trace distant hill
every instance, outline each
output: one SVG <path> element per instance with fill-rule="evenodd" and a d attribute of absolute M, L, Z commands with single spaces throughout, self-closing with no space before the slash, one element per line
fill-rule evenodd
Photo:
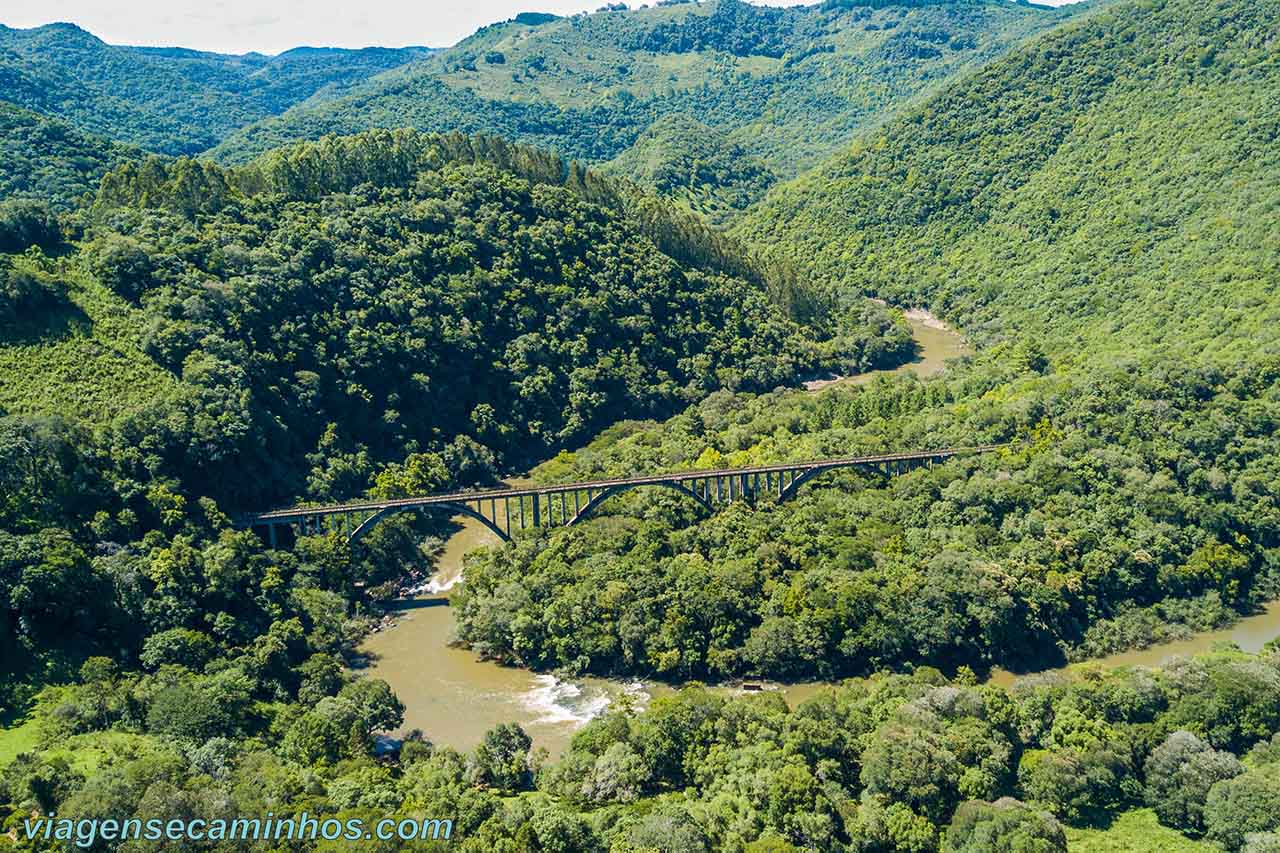
<path fill-rule="evenodd" d="M 101 177 L 112 168 L 140 154 L 139 150 L 84 133 L 60 120 L 36 114 L 0 101 L 0 200 L 15 198 L 45 201 L 55 208 L 70 207 L 81 197 L 96 191 Z"/>
<path fill-rule="evenodd" d="M 777 181 L 778 175 L 764 160 L 749 154 L 741 144 L 730 142 L 710 127 L 687 114 L 673 114 L 657 119 L 626 151 L 602 166 L 602 171 L 628 177 L 665 195 L 678 199 L 714 221 L 720 221 L 745 207 Z"/>
<path fill-rule="evenodd" d="M 375 74 L 427 56 L 431 51 L 425 48 L 347 50 L 300 48 L 272 57 L 255 54 L 232 56 L 174 48 L 146 48 L 114 46 L 71 24 L 54 24 L 27 30 L 0 27 L 0 99 L 37 112 L 60 117 L 89 132 L 158 152 L 172 154 L 195 153 L 209 148 L 240 127 L 310 99 L 320 100 L 342 93 Z"/>
<path fill-rule="evenodd" d="M 829 333 L 792 320 L 777 292 L 743 252 L 697 218 L 628 184 L 573 167 L 552 155 L 497 139 L 399 130 L 296 144 L 232 170 L 185 157 L 125 163 L 104 178 L 91 206 L 79 212 L 80 238 L 53 258 L 33 252 L 0 257 L 0 286 L 9 274 L 12 294 L 0 288 L 0 358 L 0 411 L 102 423 L 139 416 L 141 434 L 165 430 L 169 457 L 204 469 L 201 482 L 257 504 L 301 493 L 309 466 L 304 456 L 333 439 L 325 426 L 337 423 L 375 457 L 400 458 L 407 446 L 440 449 L 464 435 L 461 452 L 501 461 L 506 468 L 583 437 L 621 417 L 662 415 L 720 388 L 767 389 L 853 358 L 865 367 L 896 363 L 909 354 L 907 338 L 884 312 L 865 313 Z M 163 423 L 177 409 L 194 419 L 174 437 Z M 277 476 L 261 476 L 265 459 Z"/>
<path fill-rule="evenodd" d="M 879 122 L 891 109 L 953 75 L 1002 54 L 1025 37 L 1067 19 L 1074 12 L 994 0 L 940 0 L 936 2 L 834 2 L 786 9 L 755 6 L 733 0 L 713 0 L 559 18 L 533 15 L 491 26 L 427 61 L 383 75 L 322 104 L 306 103 L 240 131 L 212 151 L 217 158 L 238 163 L 288 141 L 383 126 L 493 133 L 596 164 L 618 159 L 612 170 L 642 180 L 660 173 L 684 173 L 668 191 L 712 212 L 752 201 L 777 177 L 791 177 L 839 148 L 860 128 Z M 692 169 L 690 149 L 714 148 L 713 159 L 747 164 L 726 170 L 723 162 Z"/>
<path fill-rule="evenodd" d="M 871 292 L 904 302 L 926 302 L 957 320 L 982 343 L 1023 336 L 1072 358 L 1085 346 L 1129 357 L 1156 350 L 1235 361 L 1244 355 L 1275 354 L 1280 343 L 1280 229 L 1280 64 L 1276 63 L 1280 5 L 1239 0 L 1139 0 L 1101 9 L 962 80 L 878 131 L 865 136 L 810 175 L 776 189 L 741 223 L 738 233 L 841 290 Z"/>

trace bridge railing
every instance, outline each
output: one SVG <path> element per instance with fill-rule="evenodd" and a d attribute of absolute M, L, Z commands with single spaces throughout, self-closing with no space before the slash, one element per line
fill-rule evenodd
<path fill-rule="evenodd" d="M 417 497 L 316 506 L 297 506 L 246 516 L 240 526 L 264 529 L 273 547 L 277 542 L 276 527 L 292 527 L 300 534 L 344 531 L 351 542 L 359 539 L 383 518 L 400 511 L 446 508 L 481 521 L 502 539 L 509 540 L 514 529 L 575 524 L 590 516 L 608 497 L 623 491 L 648 486 L 666 487 L 681 492 L 710 511 L 715 505 L 738 500 L 754 500 L 770 494 L 780 501 L 788 500 L 805 483 L 824 472 L 844 468 L 859 468 L 890 476 L 955 457 L 995 452 L 1009 445 L 999 444 L 844 457 L 723 469 L 704 469 L 518 488 L 464 491 Z"/>

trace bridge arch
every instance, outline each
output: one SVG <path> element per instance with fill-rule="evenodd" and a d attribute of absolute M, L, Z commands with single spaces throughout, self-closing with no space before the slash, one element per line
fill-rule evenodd
<path fill-rule="evenodd" d="M 682 483 L 674 481 L 656 481 L 640 483 L 627 483 L 611 486 L 594 496 L 567 522 L 567 527 L 588 519 L 594 513 L 603 502 L 613 496 L 626 491 L 647 486 L 655 486 L 669 488 L 695 500 L 708 514 L 713 514 L 714 510 L 709 501 Z"/>
<path fill-rule="evenodd" d="M 871 465 L 864 463 L 838 463 L 824 466 L 810 468 L 794 479 L 779 493 L 778 501 L 783 502 L 795 496 L 801 486 L 818 476 L 834 470 L 854 468 L 870 473 L 876 474 L 883 473 Z"/>
<path fill-rule="evenodd" d="M 413 511 L 424 512 L 435 509 L 448 510 L 451 515 L 463 515 L 478 520 L 504 542 L 512 542 L 511 537 L 495 523 L 479 512 L 464 504 L 448 502 L 449 503 L 434 503 L 426 505 L 396 505 L 383 507 L 361 523 L 351 534 L 348 540 L 350 544 L 356 543 L 366 535 L 385 518 L 398 513 Z"/>

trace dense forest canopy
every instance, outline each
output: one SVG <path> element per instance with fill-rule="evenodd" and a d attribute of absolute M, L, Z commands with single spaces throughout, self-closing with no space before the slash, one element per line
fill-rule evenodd
<path fill-rule="evenodd" d="M 488 552 L 467 565 L 465 588 L 457 594 L 461 638 L 480 652 L 527 666 L 683 679 L 762 675 L 786 680 L 842 677 L 910 664 L 1027 670 L 1215 627 L 1280 592 L 1280 517 L 1275 367 L 1243 366 L 1228 372 L 1184 372 L 1179 362 L 1159 357 L 1067 374 L 1024 352 L 1007 352 L 940 381 L 899 380 L 808 396 L 780 392 L 751 399 L 719 393 L 667 422 L 612 429 L 581 451 L 563 455 L 538 470 L 546 479 L 596 479 L 646 471 L 749 465 L 914 448 L 1014 441 L 1014 449 L 889 478 L 830 473 L 789 502 L 734 506 L 705 520 L 695 503 L 666 493 L 615 499 L 603 508 L 609 517 Z"/>
<path fill-rule="evenodd" d="M 447 817 L 453 841 L 357 842 L 361 849 L 624 853 L 963 853 L 1125 850 L 1270 853 L 1280 848 L 1280 654 L 1223 648 L 1154 668 L 1081 665 L 999 686 L 983 682 L 992 668 L 1037 669 L 1216 629 L 1280 596 L 1280 358 L 1277 353 L 1277 8 L 1244 0 L 1131 0 L 1081 12 L 983 0 L 840 0 L 786 9 L 719 0 L 566 17 L 526 12 L 444 52 L 296 50 L 274 58 L 107 46 L 72 25 L 0 33 L 0 851 L 82 848 L 22 839 L 31 817 Z M 538 482 L 1002 441 L 1008 449 L 887 478 L 846 470 L 810 482 L 792 502 L 736 503 L 709 517 L 671 491 L 615 496 L 592 521 L 472 554 L 451 599 L 460 642 L 486 658 L 546 672 L 641 676 L 676 683 L 642 708 L 620 700 L 551 758 L 510 722 L 465 754 L 402 728 L 406 710 L 387 682 L 350 673 L 359 645 L 408 576 L 438 560 L 445 520 L 398 515 L 352 548 L 339 535 L 299 535 L 277 550 L 235 524 L 239 512 L 285 502 L 394 497 L 481 484 L 559 452 L 531 473 Z M 899 366 L 914 350 L 902 313 L 863 296 L 929 306 L 961 326 L 977 350 L 927 381 L 904 373 L 809 393 L 793 387 L 807 374 Z M 789 705 L 778 692 L 745 697 L 721 682 L 762 677 L 832 681 Z M 201 842 L 183 850 L 266 850 L 271 845 Z M 95 850 L 159 850 L 98 840 Z M 214 146 L 224 165 L 186 155 Z M 815 172 L 775 187 L 835 151 Z"/>
<path fill-rule="evenodd" d="M 1026 36 L 1064 20 L 1075 11 L 1034 8 L 996 0 L 890 4 L 829 4 L 779 9 L 726 0 L 576 15 L 533 26 L 515 21 L 491 26 L 425 62 L 380 77 L 329 103 L 302 106 L 238 132 L 212 152 L 222 160 L 240 161 L 285 142 L 332 132 L 349 133 L 378 126 L 493 133 L 596 164 L 622 157 L 611 170 L 642 180 L 656 158 L 662 171 L 681 173 L 669 193 L 699 210 L 721 215 L 757 198 L 775 175 L 790 177 L 835 149 L 859 128 L 874 123 L 903 102 L 948 77 L 997 56 Z M 712 163 L 688 167 L 689 149 L 724 148 L 762 163 L 744 170 L 711 152 Z M 665 122 L 679 116 L 695 117 L 703 126 Z M 628 152 L 638 141 L 647 150 L 641 157 Z"/>
<path fill-rule="evenodd" d="M 0 200 L 19 199 L 39 201 L 57 208 L 68 208 L 96 190 L 102 176 L 111 169 L 140 155 L 137 150 L 83 133 L 65 122 L 0 102 L 0 195 Z"/>
<path fill-rule="evenodd" d="M 269 57 L 258 54 L 232 56 L 173 48 L 110 46 L 75 25 L 62 23 L 25 30 L 0 26 L 0 100 L 63 119 L 83 130 L 149 150 L 171 154 L 194 154 L 209 148 L 240 127 L 313 98 L 330 98 L 381 72 L 428 56 L 431 51 L 421 48 L 351 50 L 300 48 Z"/>
<path fill-rule="evenodd" d="M 96 333 L 96 312 L 125 314 L 137 333 L 125 343 L 137 361 L 171 378 L 158 398 L 149 383 L 123 393 L 112 410 L 65 410 L 66 375 L 39 372 L 17 383 L 18 369 L 0 387 L 4 406 L 14 413 L 71 414 L 112 426 L 125 446 L 145 435 L 144 477 L 164 471 L 241 510 L 301 495 L 341 499 L 363 493 L 380 463 L 411 456 L 454 461 L 447 483 L 483 480 L 554 448 L 578 441 L 619 417 L 671 411 L 718 388 L 764 389 L 791 382 L 801 372 L 904 358 L 912 349 L 906 332 L 875 312 L 815 329 L 797 323 L 746 260 L 705 226 L 626 185 L 594 176 L 548 155 L 491 139 L 422 135 L 407 131 L 301 144 L 232 171 L 190 160 L 132 162 L 105 176 L 95 204 L 72 220 L 81 232 L 79 253 L 56 261 L 38 254 L 12 263 L 11 274 L 58 279 L 63 294 L 81 294 L 44 331 L 32 316 L 14 329 L 11 356 L 18 363 L 43 338 L 70 348 Z M 110 374 L 107 360 L 90 363 Z"/>
<path fill-rule="evenodd" d="M 739 231 L 833 286 L 930 304 L 954 319 L 983 343 L 1033 335 L 1057 352 L 1175 350 L 1227 363 L 1275 350 L 1280 239 L 1272 225 L 1279 182 L 1280 70 L 1274 60 L 1280 7 L 1238 0 L 1161 0 L 1118 4 L 1073 22 L 954 85 L 863 139 L 804 178 L 775 190 L 743 223 Z"/>
<path fill-rule="evenodd" d="M 1170 623 L 1208 627 L 1275 594 L 1275 316 L 1278 246 L 1266 213 L 1277 203 L 1275 63 L 1268 60 L 1278 12 L 1245 3 L 1172 2 L 1119 5 L 1055 32 L 936 95 L 803 179 L 775 191 L 735 231 L 841 293 L 863 292 L 934 305 L 989 345 L 976 364 L 942 383 L 872 387 L 818 401 L 784 396 L 747 404 L 718 396 L 669 421 L 568 458 L 569 479 L 705 465 L 712 460 L 746 464 L 864 451 L 1025 439 L 1024 451 L 884 483 L 854 481 L 849 495 L 817 491 L 792 504 L 697 522 L 694 508 L 666 496 L 642 501 L 613 521 L 491 555 L 468 572 L 460 634 L 476 649 L 529 666 L 693 677 L 761 674 L 789 678 L 854 674 L 915 661 L 945 666 L 1035 666 L 1171 634 Z M 585 604 L 602 585 L 612 585 L 608 603 Z"/>

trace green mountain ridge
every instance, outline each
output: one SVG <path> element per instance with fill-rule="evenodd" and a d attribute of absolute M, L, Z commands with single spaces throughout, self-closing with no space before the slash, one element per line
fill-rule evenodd
<path fill-rule="evenodd" d="M 1153 0 L 1116 5 L 1074 22 L 960 81 L 793 183 L 778 187 L 742 220 L 736 232 L 838 289 L 933 305 L 986 344 L 1020 336 L 1037 338 L 1057 352 L 1079 354 L 1082 346 L 1139 354 L 1154 349 L 1215 356 L 1223 362 L 1275 352 L 1280 307 L 1275 284 L 1280 273 L 1280 235 L 1273 226 L 1279 201 L 1280 72 L 1274 34 L 1280 26 L 1280 6 L 1236 1 Z"/>
<path fill-rule="evenodd" d="M 693 198 L 718 197 L 737 206 L 760 195 L 761 179 L 773 172 L 786 178 L 821 160 L 859 129 L 937 83 L 1003 53 L 1023 38 L 1070 18 L 1077 10 L 1050 10 L 994 0 L 966 0 L 921 4 L 830 4 L 784 9 L 754 6 L 734 0 L 716 0 L 623 11 L 605 11 L 528 25 L 512 21 L 489 27 L 420 64 L 385 74 L 328 103 L 301 106 L 241 130 L 211 151 L 215 158 L 238 163 L 286 141 L 381 126 L 494 133 L 594 164 L 619 158 L 649 130 L 648 146 L 669 117 L 691 115 L 714 131 L 718 143 L 762 162 L 766 170 L 730 178 L 728 188 L 699 182 L 691 189 Z M 623 158 L 615 168 L 633 178 L 644 177 L 643 157 Z"/>
<path fill-rule="evenodd" d="M 121 149 L 68 120 L 0 104 L 0 182 L 21 197 L 0 208 L 0 850 L 32 816 L 448 816 L 454 850 L 586 853 L 1041 853 L 1280 850 L 1280 641 L 1249 654 L 1223 646 L 1153 668 L 1089 664 L 1000 684 L 982 681 L 996 665 L 1029 672 L 1213 630 L 1280 598 L 1280 269 L 1279 7 L 1269 0 L 1130 0 L 1095 8 L 988 63 L 947 64 L 974 51 L 950 25 L 986 16 L 1045 26 L 1074 14 L 983 2 L 834 0 L 815 10 L 684 3 L 566 18 L 527 12 L 450 50 L 253 129 L 253 146 L 220 149 L 235 165 Z M 830 471 L 781 504 L 762 494 L 710 513 L 670 489 L 619 493 L 585 524 L 520 532 L 512 543 L 471 553 L 450 600 L 458 641 L 480 656 L 576 681 L 582 673 L 672 680 L 840 679 L 791 694 L 682 686 L 639 708 L 624 699 L 581 728 L 553 762 L 517 724 L 496 726 L 466 755 L 426 730 L 382 751 L 406 717 L 389 683 L 362 673 L 358 645 L 412 579 L 438 565 L 448 522 L 413 512 L 386 518 L 353 548 L 338 530 L 299 531 L 275 548 L 232 522 L 240 512 L 300 500 L 391 499 L 482 484 L 560 450 L 530 475 L 539 483 L 981 443 L 1007 447 L 900 474 Z M 898 364 L 911 353 L 903 316 L 861 296 L 927 305 L 959 324 L 976 348 L 931 379 L 899 371 L 810 393 L 788 386 L 815 368 L 845 373 Z M 466 122 L 594 160 L 615 177 L 501 137 L 395 129 L 326 136 L 322 115 L 338 129 L 405 121 Z M 51 66 L 0 63 L 14 90 L 44 99 Z M 202 79 L 223 60 L 162 48 L 149 58 Z M 371 850 L 444 849 L 444 842 L 354 842 Z M 304 126 L 324 138 L 250 152 Z M 823 150 L 840 150 L 817 170 L 773 189 Z M 877 69 L 878 90 L 842 60 L 855 54 Z M 123 116 L 163 101 L 116 103 Z"/>
<path fill-rule="evenodd" d="M 193 154 L 213 146 L 240 127 L 305 101 L 334 97 L 374 74 L 429 56 L 427 48 L 296 49 L 271 57 L 255 54 L 233 56 L 174 48 L 111 46 L 75 25 L 62 23 L 25 30 L 0 27 L 0 100 L 67 120 L 80 129 L 137 147 L 168 154 Z"/>

